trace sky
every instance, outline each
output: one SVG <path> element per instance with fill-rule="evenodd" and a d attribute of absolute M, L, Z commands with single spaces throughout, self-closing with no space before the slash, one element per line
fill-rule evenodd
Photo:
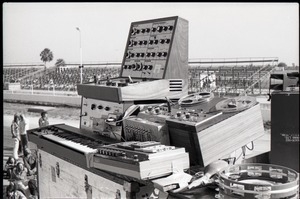
<path fill-rule="evenodd" d="M 279 61 L 290 65 L 294 64 L 299 66 L 299 5 L 295 3 L 176 3 L 171 3 L 3 3 L 3 64 L 30 63 L 41 63 L 40 54 L 43 49 L 48 48 L 53 52 L 54 57 L 50 65 L 54 65 L 57 59 L 64 59 L 66 63 L 80 62 L 80 37 L 81 35 L 82 55 L 83 63 L 102 62 L 122 62 L 131 22 L 174 16 L 178 16 L 189 21 L 189 59 L 194 60 L 223 58 L 278 57 Z M 80 33 L 76 28 L 80 27 Z"/>

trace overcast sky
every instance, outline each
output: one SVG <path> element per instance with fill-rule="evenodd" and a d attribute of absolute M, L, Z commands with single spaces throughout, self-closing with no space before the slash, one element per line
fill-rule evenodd
<path fill-rule="evenodd" d="M 54 65 L 55 61 L 60 58 L 64 59 L 67 63 L 80 61 L 79 40 L 79 33 L 75 27 L 80 27 L 81 31 L 83 54 L 83 63 L 88 62 L 122 61 L 129 30 L 131 22 L 174 16 L 178 16 L 189 21 L 189 59 L 214 58 L 259 57 L 278 57 L 280 62 L 299 65 L 299 5 L 295 3 L 255 3 L 248 4 L 240 3 L 124 3 L 3 3 L 3 56 L 5 64 L 20 63 L 42 63 L 39 55 L 44 48 L 48 48 L 53 52 L 54 58 L 50 65 Z"/>

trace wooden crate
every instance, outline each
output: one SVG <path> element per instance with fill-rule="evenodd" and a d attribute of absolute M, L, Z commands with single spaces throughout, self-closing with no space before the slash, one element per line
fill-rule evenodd
<path fill-rule="evenodd" d="M 38 156 L 40 156 L 41 164 L 39 162 L 38 171 L 38 182 L 40 198 L 46 199 L 47 198 L 115 198 L 127 198 L 126 194 L 127 195 L 131 195 L 124 190 L 124 181 L 109 179 L 103 177 L 92 172 L 77 166 L 69 162 L 59 158 L 53 155 L 42 150 L 38 150 Z M 87 181 L 85 180 L 87 177 Z"/>
<path fill-rule="evenodd" d="M 191 165 L 200 165 L 205 166 L 216 160 L 225 156 L 264 135 L 263 121 L 259 104 L 258 104 L 248 109 L 237 113 L 224 113 L 221 115 L 198 125 L 193 125 L 181 123 L 174 121 L 167 121 L 170 134 L 170 142 L 172 146 L 185 147 L 190 156 Z"/>

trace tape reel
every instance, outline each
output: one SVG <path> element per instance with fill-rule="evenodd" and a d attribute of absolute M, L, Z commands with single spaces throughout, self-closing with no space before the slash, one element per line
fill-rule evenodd
<path fill-rule="evenodd" d="M 245 96 L 238 96 L 240 97 L 229 98 L 219 102 L 219 103 L 216 104 L 216 110 L 218 110 L 224 112 L 237 112 L 242 111 L 249 108 L 253 106 L 257 103 L 255 97 Z"/>
<path fill-rule="evenodd" d="M 192 94 L 183 97 L 178 100 L 178 104 L 182 106 L 188 106 L 198 104 L 205 103 L 209 101 L 213 98 L 214 98 L 214 94 L 210 92 L 200 92 Z"/>
<path fill-rule="evenodd" d="M 243 164 L 231 166 L 226 168 L 222 170 L 218 173 L 220 193 L 220 197 L 225 199 L 230 198 L 251 198 L 255 199 L 284 198 L 294 199 L 298 198 L 299 194 L 298 190 L 299 188 L 299 174 L 295 171 L 286 167 L 276 165 L 268 164 L 250 163 L 248 164 Z"/>

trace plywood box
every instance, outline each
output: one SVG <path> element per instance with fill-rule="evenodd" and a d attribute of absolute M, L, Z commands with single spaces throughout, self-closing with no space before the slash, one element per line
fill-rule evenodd
<path fill-rule="evenodd" d="M 200 165 L 205 166 L 223 157 L 264 135 L 263 120 L 259 104 L 258 104 L 250 108 L 241 112 L 233 113 L 224 113 L 212 119 L 198 125 L 186 124 L 174 121 L 175 120 L 167 120 L 167 122 L 170 134 L 170 145 L 178 147 L 185 147 L 190 156 L 191 165 Z"/>

